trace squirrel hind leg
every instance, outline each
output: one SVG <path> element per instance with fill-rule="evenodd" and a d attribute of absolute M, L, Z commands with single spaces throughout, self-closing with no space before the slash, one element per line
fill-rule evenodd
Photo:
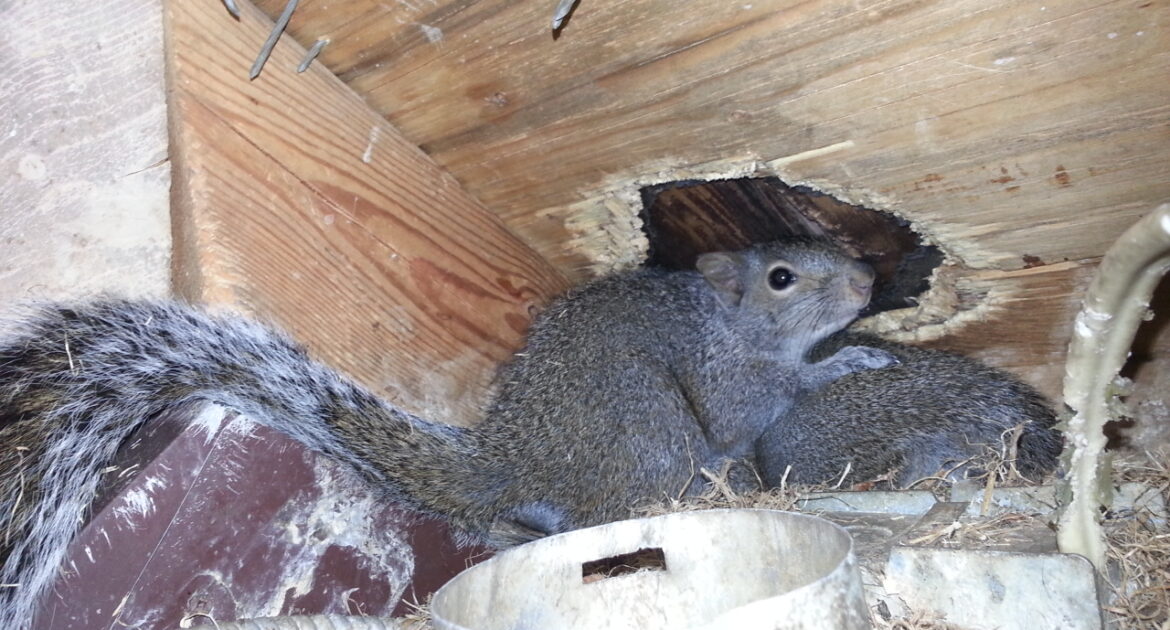
<path fill-rule="evenodd" d="M 1046 426 L 1042 423 L 1033 421 L 1026 424 L 1018 445 L 1017 468 L 1026 477 L 1042 477 L 1057 468 L 1064 445 L 1063 433 L 1050 426 Z"/>
<path fill-rule="evenodd" d="M 487 543 L 496 548 L 511 547 L 575 528 L 569 524 L 569 515 L 564 509 L 547 501 L 532 501 L 508 509 L 495 520 L 487 537 Z"/>
<path fill-rule="evenodd" d="M 961 435 L 939 434 L 915 440 L 901 448 L 902 464 L 897 472 L 896 485 L 902 488 L 908 487 L 919 481 L 929 478 L 943 479 L 952 482 L 985 476 L 990 468 L 994 467 L 993 455 L 995 451 L 993 441 L 974 442 Z"/>

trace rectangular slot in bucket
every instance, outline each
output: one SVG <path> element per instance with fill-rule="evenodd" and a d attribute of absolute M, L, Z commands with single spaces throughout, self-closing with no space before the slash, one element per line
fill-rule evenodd
<path fill-rule="evenodd" d="M 585 584 L 595 583 L 609 578 L 636 573 L 642 571 L 665 571 L 667 568 L 664 551 L 660 548 L 644 548 L 631 552 L 582 563 L 582 579 Z"/>

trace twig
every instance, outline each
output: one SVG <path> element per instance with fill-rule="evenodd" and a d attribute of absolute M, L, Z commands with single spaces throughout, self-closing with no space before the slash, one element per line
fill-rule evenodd
<path fill-rule="evenodd" d="M 987 516 L 991 506 L 996 485 L 997 475 L 993 472 L 988 474 L 980 509 L 980 516 Z"/>
<path fill-rule="evenodd" d="M 852 462 L 848 461 L 846 466 L 840 478 L 837 483 L 834 487 L 834 489 L 839 489 L 845 481 L 846 478 L 851 471 L 852 466 Z"/>

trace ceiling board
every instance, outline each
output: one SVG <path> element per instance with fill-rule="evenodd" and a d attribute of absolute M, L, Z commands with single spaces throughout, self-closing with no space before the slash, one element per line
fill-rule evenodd
<path fill-rule="evenodd" d="M 597 270 L 585 239 L 575 205 L 639 178 L 663 179 L 670 171 L 725 160 L 762 164 L 805 151 L 847 144 L 829 156 L 786 164 L 780 173 L 898 213 L 922 224 L 952 253 L 971 265 L 1012 268 L 1024 253 L 1046 260 L 1095 256 L 1133 219 L 1170 192 L 1170 108 L 1168 11 L 1165 3 L 1076 0 L 1046 4 L 966 0 L 938 3 L 909 0 L 857 3 L 834 0 L 740 2 L 635 0 L 583 0 L 558 40 L 547 29 L 553 2 L 410 0 L 336 3 L 305 0 L 293 18 L 291 32 L 303 43 L 330 37 L 321 60 L 564 272 L 578 278 Z M 1063 224 L 1037 243 L 1032 234 L 1034 226 Z M 275 16 L 284 2 L 264 0 L 260 6 Z"/>
<path fill-rule="evenodd" d="M 547 30 L 554 1 L 440 0 L 354 1 L 336 4 L 307 0 L 292 22 L 292 34 L 305 44 L 329 36 L 322 62 L 536 250 L 574 281 L 641 260 L 648 242 L 640 229 L 640 187 L 675 180 L 768 176 L 827 192 L 846 202 L 895 213 L 965 270 L 986 272 L 984 302 L 953 322 L 978 328 L 988 358 L 1007 356 L 1007 339 L 1054 334 L 1059 341 L 1045 351 L 998 362 L 1018 368 L 1050 370 L 1049 386 L 1058 378 L 1050 355 L 1065 343 L 1081 284 L 1064 282 L 1040 321 L 1026 313 L 1027 293 L 1076 266 L 1078 283 L 1123 229 L 1170 195 L 1170 3 L 1156 0 L 1070 0 L 1020 3 L 1009 0 L 745 1 L 583 0 L 557 40 Z M 1009 275 L 1026 267 L 1038 269 L 1026 284 Z M 262 0 L 261 7 L 276 16 L 284 1 Z"/>

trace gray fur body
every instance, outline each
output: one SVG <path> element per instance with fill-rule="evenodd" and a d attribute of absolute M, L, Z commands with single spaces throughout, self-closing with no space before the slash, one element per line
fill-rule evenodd
<path fill-rule="evenodd" d="M 467 429 L 428 422 L 392 406 L 315 361 L 284 336 L 240 317 L 213 317 L 181 304 L 110 301 L 43 308 L 26 322 L 24 333 L 0 345 L 0 532 L 0 582 L 21 586 L 0 589 L 0 628 L 19 628 L 30 619 L 39 595 L 55 580 L 66 546 L 81 525 L 105 464 L 134 430 L 162 410 L 190 400 L 209 400 L 231 407 L 361 471 L 386 495 L 447 519 L 471 538 L 502 546 L 539 536 L 624 518 L 635 505 L 688 490 L 698 467 L 750 454 L 763 428 L 800 396 L 850 372 L 888 365 L 893 359 L 883 351 L 848 347 L 813 365 L 804 358 L 815 343 L 849 323 L 868 300 L 873 273 L 827 245 L 795 241 L 703 256 L 698 272 L 637 271 L 597 281 L 554 302 L 534 323 L 524 351 L 502 371 L 499 392 L 480 425 Z M 773 274 L 781 264 L 796 280 L 775 291 Z"/>
<path fill-rule="evenodd" d="M 812 357 L 827 356 L 844 346 L 859 345 L 883 349 L 898 357 L 899 363 L 883 369 L 849 374 L 804 398 L 763 434 L 756 446 L 756 462 L 766 484 L 777 487 L 786 474 L 788 483 L 819 483 L 839 480 L 849 465 L 849 482 L 873 480 L 895 470 L 894 485 L 903 486 L 946 471 L 957 477 L 963 475 L 966 461 L 984 460 L 989 450 L 1000 451 L 1006 433 L 1023 424 L 1015 464 L 1020 473 L 1034 479 L 1054 469 L 1062 447 L 1061 433 L 1052 428 L 1057 419 L 1048 402 L 1034 389 L 1002 371 L 963 356 L 900 344 L 864 334 L 838 333 L 818 346 Z"/>

